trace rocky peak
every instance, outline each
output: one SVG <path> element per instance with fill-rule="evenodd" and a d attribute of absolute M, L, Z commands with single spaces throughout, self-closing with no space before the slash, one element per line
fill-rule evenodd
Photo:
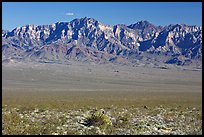
<path fill-rule="evenodd" d="M 152 54 L 154 55 L 152 60 L 158 60 L 155 58 L 163 59 L 163 63 L 167 57 L 163 58 L 160 57 L 161 54 L 170 58 L 174 55 L 184 56 L 189 59 L 202 57 L 202 27 L 194 26 L 190 26 L 183 24 L 172 24 L 164 27 L 156 26 L 147 21 L 141 21 L 127 26 L 123 24 L 113 25 L 115 26 L 106 25 L 92 18 L 85 17 L 72 20 L 71 22 L 57 22 L 53 24 L 36 26 L 31 24 L 16 28 L 10 32 L 2 30 L 2 46 L 4 51 L 5 57 L 10 57 L 19 53 L 12 53 L 16 47 L 23 56 L 25 54 L 31 57 L 39 58 L 47 58 L 48 56 L 52 59 L 55 54 L 58 58 L 58 53 L 61 59 L 74 58 L 77 56 L 88 59 L 99 60 L 107 59 L 105 60 L 113 59 L 117 60 L 117 57 L 125 58 L 129 61 L 140 60 L 147 55 Z M 83 57 L 79 55 L 83 53 Z M 53 44 L 58 45 L 53 47 Z M 72 53 L 72 56 L 67 55 Z"/>
<path fill-rule="evenodd" d="M 98 26 L 99 24 L 100 23 L 96 20 L 92 18 L 86 17 L 82 18 L 78 18 L 71 21 L 70 23 L 72 26 L 73 27 L 80 28 L 84 27 L 88 27 L 92 25 L 94 26 Z"/>
<path fill-rule="evenodd" d="M 142 30 L 147 29 L 153 29 L 157 30 L 160 28 L 147 21 L 140 21 L 134 24 L 129 25 L 128 27 L 134 29 Z"/>

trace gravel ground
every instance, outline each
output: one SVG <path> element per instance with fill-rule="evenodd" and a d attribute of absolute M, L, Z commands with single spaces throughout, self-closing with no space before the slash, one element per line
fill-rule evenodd
<path fill-rule="evenodd" d="M 161 106 L 155 106 L 154 108 L 150 108 L 147 106 L 139 107 L 141 108 L 132 106 L 127 108 L 119 108 L 115 106 L 104 108 L 91 108 L 72 109 L 68 110 L 60 111 L 56 109 L 38 109 L 38 108 L 27 110 L 16 108 L 11 108 L 4 104 L 2 111 L 2 134 L 29 134 L 42 135 L 46 134 L 53 135 L 65 135 L 69 134 L 80 135 L 142 135 L 187 135 L 191 134 L 202 135 L 202 111 L 195 107 L 191 108 L 187 107 L 182 109 L 178 106 L 174 108 L 170 108 Z"/>

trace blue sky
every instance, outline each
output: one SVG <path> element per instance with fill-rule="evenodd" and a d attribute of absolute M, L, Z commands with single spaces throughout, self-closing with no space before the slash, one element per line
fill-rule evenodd
<path fill-rule="evenodd" d="M 2 28 L 10 31 L 16 27 L 25 25 L 30 24 L 38 25 L 55 23 L 60 21 L 63 22 L 68 22 L 76 18 L 81 18 L 87 16 L 95 19 L 103 23 L 108 25 L 125 24 L 127 25 L 135 23 L 142 20 L 146 20 L 156 25 L 162 25 L 175 24 L 179 23 L 180 24 L 197 25 L 202 26 L 202 2 L 2 2 Z"/>

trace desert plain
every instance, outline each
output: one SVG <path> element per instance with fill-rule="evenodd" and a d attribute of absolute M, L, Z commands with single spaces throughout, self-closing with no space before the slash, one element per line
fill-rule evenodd
<path fill-rule="evenodd" d="M 65 64 L 47 63 L 21 62 L 12 63 L 12 62 L 2 64 L 2 134 L 66 134 L 114 134 L 118 135 L 123 134 L 127 135 L 148 134 L 202 134 L 202 69 L 190 67 L 182 67 L 171 65 L 164 67 L 154 67 L 146 65 L 140 66 L 116 64 L 110 63 L 106 64 L 86 63 L 71 61 Z"/>

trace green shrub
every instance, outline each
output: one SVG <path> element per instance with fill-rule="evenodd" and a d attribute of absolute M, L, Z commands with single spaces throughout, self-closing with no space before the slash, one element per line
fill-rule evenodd
<path fill-rule="evenodd" d="M 102 110 L 98 111 L 96 111 L 92 112 L 92 114 L 87 116 L 84 121 L 83 124 L 86 126 L 99 126 L 99 127 L 107 125 L 112 125 L 112 123 L 108 116 L 106 116 L 104 111 Z"/>

